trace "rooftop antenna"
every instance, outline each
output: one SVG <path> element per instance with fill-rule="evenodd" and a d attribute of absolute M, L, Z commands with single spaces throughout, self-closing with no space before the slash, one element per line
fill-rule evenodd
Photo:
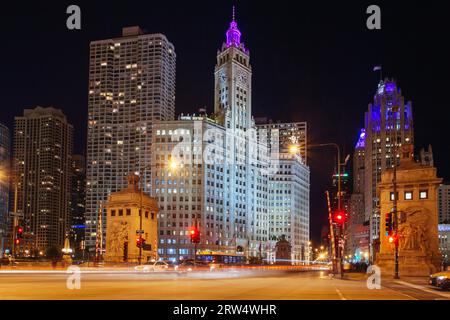
<path fill-rule="evenodd" d="M 232 21 L 235 22 L 235 7 L 233 4 L 232 11 Z"/>

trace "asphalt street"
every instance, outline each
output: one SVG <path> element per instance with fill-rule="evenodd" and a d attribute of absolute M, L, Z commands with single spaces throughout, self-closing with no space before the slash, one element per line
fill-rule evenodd
<path fill-rule="evenodd" d="M 381 289 L 368 289 L 364 275 L 352 276 L 347 279 L 332 278 L 325 271 L 317 272 L 271 272 L 237 271 L 194 273 L 185 274 L 165 273 L 110 272 L 84 273 L 80 275 L 80 289 L 69 289 L 67 285 L 69 275 L 64 272 L 39 272 L 1 271 L 0 276 L 0 299 L 5 300 L 15 299 L 48 300 L 68 299 L 97 300 L 234 300 L 435 300 L 450 299 L 450 293 L 429 287 L 426 283 L 426 279 L 403 279 L 399 281 L 388 279 L 383 279 Z M 75 283 L 72 277 L 69 281 L 69 287 Z"/>

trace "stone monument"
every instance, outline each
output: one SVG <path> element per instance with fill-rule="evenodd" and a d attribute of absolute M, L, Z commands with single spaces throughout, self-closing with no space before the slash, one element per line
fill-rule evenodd
<path fill-rule="evenodd" d="M 401 147 L 401 155 L 400 164 L 397 169 L 397 188 L 399 251 L 399 276 L 427 276 L 432 273 L 439 271 L 441 263 L 441 255 L 439 251 L 438 234 L 438 211 L 437 190 L 443 179 L 437 178 L 437 171 L 434 167 L 415 162 L 413 158 L 413 148 L 410 144 Z M 390 242 L 386 222 L 387 215 L 393 211 L 393 201 L 394 197 L 393 186 L 393 170 L 389 169 L 382 173 L 381 181 L 378 186 L 380 198 L 380 251 L 376 257 L 376 265 L 380 267 L 383 275 L 394 274 L 394 260 L 395 244 Z"/>

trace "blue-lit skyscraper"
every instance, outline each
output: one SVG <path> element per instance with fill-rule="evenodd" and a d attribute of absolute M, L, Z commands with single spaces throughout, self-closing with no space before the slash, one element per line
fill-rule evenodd
<path fill-rule="evenodd" d="M 364 171 L 364 196 L 366 221 L 370 221 L 370 241 L 372 245 L 372 253 L 377 252 L 376 243 L 379 238 L 380 226 L 379 198 L 377 194 L 377 185 L 380 181 L 382 172 L 388 168 L 392 168 L 395 163 L 399 163 L 400 157 L 399 153 L 395 154 L 395 144 L 398 148 L 404 144 L 413 144 L 414 140 L 412 106 L 412 102 L 405 103 L 404 98 L 395 81 L 387 79 L 385 81 L 381 81 L 376 92 L 373 103 L 369 105 L 369 109 L 365 116 L 365 137 L 364 146 L 365 150 Z"/>
<path fill-rule="evenodd" d="M 3 256 L 4 249 L 7 243 L 7 227 L 8 207 L 9 184 L 10 152 L 10 137 L 9 130 L 5 125 L 0 124 L 0 257 Z"/>

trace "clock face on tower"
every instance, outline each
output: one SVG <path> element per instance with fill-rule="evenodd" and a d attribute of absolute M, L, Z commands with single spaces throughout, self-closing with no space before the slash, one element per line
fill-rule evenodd
<path fill-rule="evenodd" d="M 223 70 L 219 75 L 219 80 L 222 84 L 226 82 L 227 81 L 227 77 L 225 72 Z"/>
<path fill-rule="evenodd" d="M 238 82 L 242 85 L 246 85 L 247 83 L 247 76 L 244 72 L 240 72 L 237 76 L 237 78 Z"/>

